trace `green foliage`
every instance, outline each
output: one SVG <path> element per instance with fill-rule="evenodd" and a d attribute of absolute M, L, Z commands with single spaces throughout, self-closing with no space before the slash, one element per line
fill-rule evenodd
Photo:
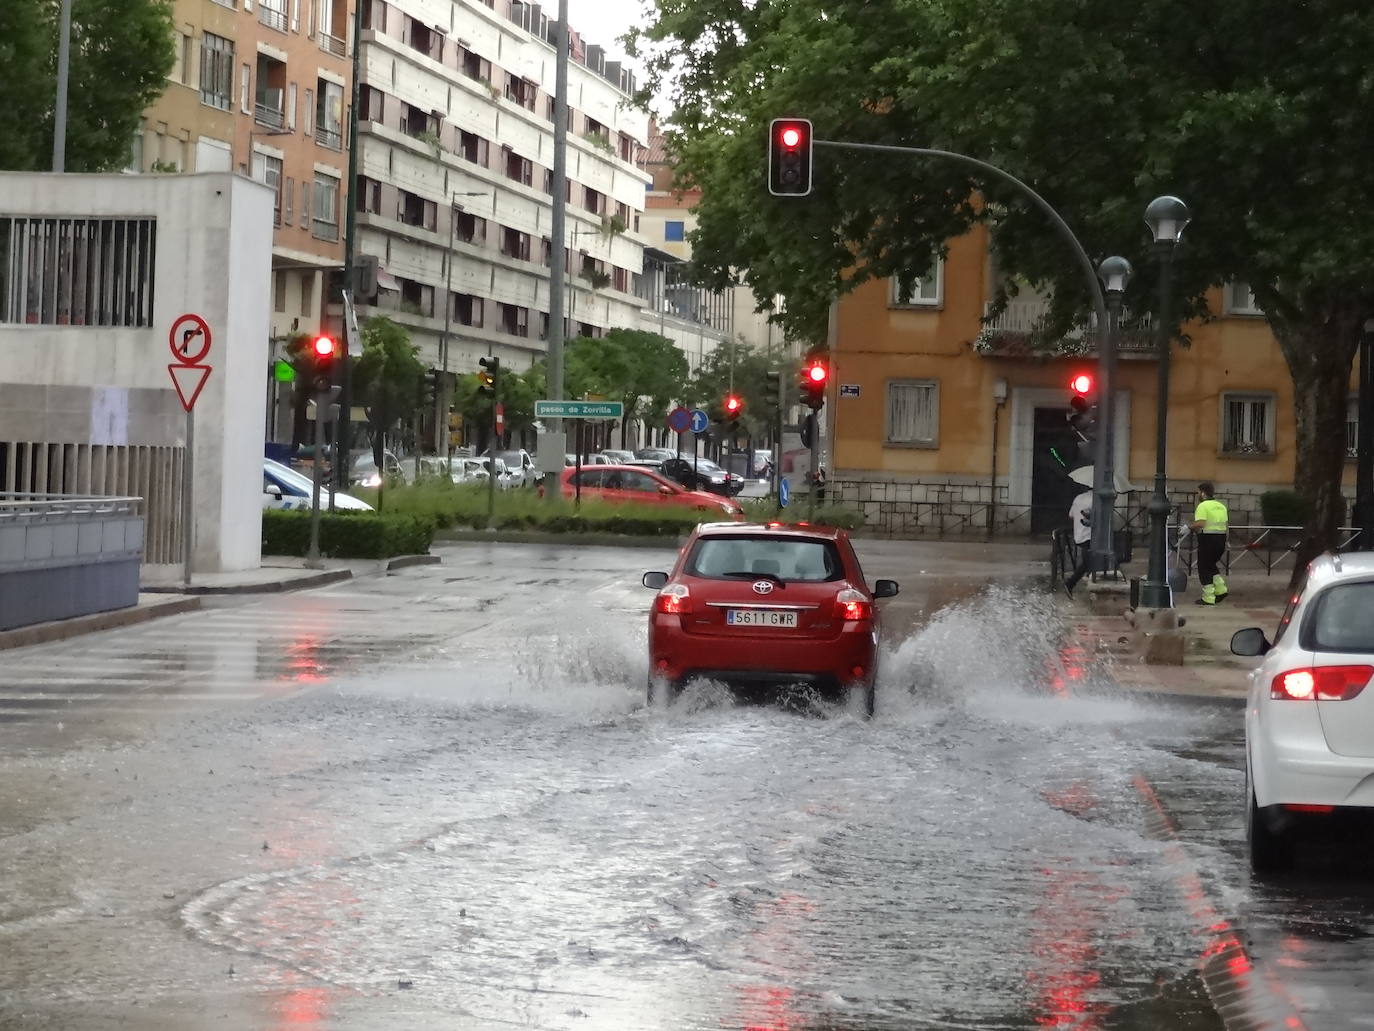
<path fill-rule="evenodd" d="M 1249 283 L 1282 348 L 1294 381 L 1297 431 L 1296 489 L 1315 500 L 1308 538 L 1315 549 L 1332 546 L 1343 471 L 1343 402 L 1362 322 L 1374 309 L 1374 222 L 1359 215 L 1374 209 L 1374 78 L 1367 70 L 1374 43 L 1374 9 L 1344 0 L 1217 0 L 1201 8 L 1171 0 L 931 0 L 873 3 L 863 0 L 713 0 L 707 4 L 662 0 L 632 43 L 651 63 L 646 93 L 672 83 L 673 124 L 669 135 L 682 186 L 702 188 L 693 238 L 695 276 L 707 286 L 726 287 L 741 269 L 762 304 L 786 294 L 784 321 L 796 337 L 823 339 L 831 300 L 871 278 L 919 274 L 947 241 L 981 222 L 989 225 L 1000 271 L 1052 294 L 1052 328 L 1083 322 L 1090 287 L 1066 244 L 1024 194 L 951 160 L 818 148 L 811 197 L 771 198 L 765 184 L 767 121 L 781 112 L 805 113 L 821 139 L 940 149 L 984 159 L 1033 185 L 1065 219 L 1094 260 L 1117 252 L 1132 260 L 1136 272 L 1124 303 L 1136 312 L 1153 310 L 1159 283 L 1142 212 L 1153 196 L 1176 193 L 1191 205 L 1194 215 L 1174 264 L 1182 317 L 1203 313 L 1205 290 L 1232 279 Z"/>
<path fill-rule="evenodd" d="M 141 114 L 165 88 L 174 60 L 171 0 L 73 0 L 65 169 L 70 172 L 112 171 L 126 166 Z M 0 4 L 0 170 L 47 170 L 51 168 L 59 15 L 59 0 L 10 0 Z"/>
<path fill-rule="evenodd" d="M 320 517 L 319 544 L 322 556 L 337 558 L 378 558 L 427 553 L 435 530 L 434 520 L 416 512 L 378 514 L 361 512 L 332 514 L 321 512 Z M 304 556 L 308 548 L 310 532 L 310 513 L 301 511 L 265 510 L 262 515 L 262 550 L 264 554 Z"/>
<path fill-rule="evenodd" d="M 557 532 L 590 532 L 635 535 L 681 535 L 700 522 L 726 518 L 722 511 L 699 512 L 687 508 L 653 505 L 616 505 L 586 498 L 578 507 L 570 500 L 548 501 L 530 490 L 497 491 L 493 529 Z M 457 485 L 434 481 L 387 491 L 388 512 L 414 514 L 432 522 L 439 527 L 488 528 L 486 485 Z M 368 492 L 359 490 L 357 496 L 367 498 Z"/>
<path fill-rule="evenodd" d="M 366 408 L 374 449 L 374 460 L 382 467 L 382 443 L 385 431 L 415 411 L 418 403 L 420 384 L 425 371 L 417 356 L 417 349 L 411 344 L 409 333 L 398 324 L 383 316 L 375 316 L 366 320 L 361 329 L 363 355 L 355 360 L 353 368 L 353 386 L 356 396 Z"/>
<path fill-rule="evenodd" d="M 613 144 L 605 136 L 595 133 L 584 133 L 581 138 L 596 148 L 613 155 L 615 152 Z"/>
<path fill-rule="evenodd" d="M 1311 500 L 1303 496 L 1296 491 L 1287 489 L 1276 489 L 1263 492 L 1259 497 L 1262 522 L 1267 526 L 1304 526 L 1311 516 L 1313 507 Z M 1341 498 L 1337 522 L 1343 524 L 1346 512 L 1345 498 Z"/>
<path fill-rule="evenodd" d="M 613 329 L 600 339 L 583 337 L 568 341 L 565 350 L 565 380 L 570 397 L 601 396 L 624 403 L 625 421 L 639 414 L 646 400 L 649 406 L 646 418 L 652 420 L 667 412 L 670 402 L 687 394 L 689 367 L 684 353 L 666 337 L 642 330 Z"/>
<path fill-rule="evenodd" d="M 774 499 L 741 500 L 746 520 L 753 522 L 791 522 L 806 521 L 815 525 L 830 526 L 853 531 L 863 526 L 863 518 L 860 513 L 838 504 L 828 503 L 818 504 L 814 514 L 809 516 L 805 497 L 797 498 L 786 508 L 779 507 Z"/>
<path fill-rule="evenodd" d="M 779 359 L 759 351 L 741 341 L 731 345 L 721 345 L 707 355 L 698 368 L 687 392 L 690 403 L 703 407 L 716 422 L 723 418 L 722 402 L 731 388 L 731 368 L 733 355 L 733 390 L 744 400 L 744 412 L 740 420 L 743 430 L 754 437 L 767 436 L 777 420 L 778 398 L 767 384 L 766 375 L 769 371 L 780 371 L 784 391 L 788 391 L 787 402 L 795 395 L 797 366 L 789 360 L 779 365 Z"/>

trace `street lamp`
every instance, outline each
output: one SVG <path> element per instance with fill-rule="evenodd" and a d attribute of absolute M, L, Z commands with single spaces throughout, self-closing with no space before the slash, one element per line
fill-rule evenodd
<path fill-rule="evenodd" d="M 1171 509 L 1167 494 L 1166 468 L 1167 418 L 1171 341 L 1170 301 L 1173 253 L 1191 216 L 1187 205 L 1177 197 L 1165 195 L 1154 199 L 1146 208 L 1144 219 L 1152 232 L 1155 252 L 1160 262 L 1159 324 L 1157 333 L 1158 371 L 1156 424 L 1156 466 L 1153 495 L 1147 509 L 1151 520 L 1147 578 L 1141 586 L 1140 605 L 1147 609 L 1167 609 L 1171 607 L 1171 595 L 1166 568 L 1167 538 L 1167 522 Z"/>
<path fill-rule="evenodd" d="M 1108 317 L 1106 332 L 1106 346 L 1102 348 L 1099 372 L 1099 412 L 1114 413 L 1114 405 L 1101 406 L 1104 400 L 1114 400 L 1115 382 L 1123 295 L 1133 273 L 1131 263 L 1122 256 L 1110 256 L 1098 265 L 1098 276 L 1104 288 Z M 1098 507 L 1110 521 L 1116 500 L 1114 418 L 1103 419 L 1098 431 L 1098 450 L 1094 461 L 1104 470 L 1104 475 L 1095 479 Z M 1101 571 L 1106 572 L 1115 568 L 1116 555 L 1112 554 L 1099 559 Z"/>

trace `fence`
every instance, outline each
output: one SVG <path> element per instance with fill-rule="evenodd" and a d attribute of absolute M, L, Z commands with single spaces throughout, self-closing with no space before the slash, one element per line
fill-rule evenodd
<path fill-rule="evenodd" d="M 28 494 L 4 493 L 0 495 L 0 630 L 137 605 L 139 576 L 144 540 L 142 498 L 86 495 Z"/>
<path fill-rule="evenodd" d="M 1303 527 L 1293 526 L 1234 525 L 1229 528 L 1227 549 L 1222 562 L 1222 569 L 1229 576 L 1234 568 L 1242 572 L 1261 569 L 1269 576 L 1286 562 L 1290 571 L 1303 537 Z M 1170 547 L 1178 549 L 1180 564 L 1191 574 L 1195 568 L 1197 535 L 1191 533 L 1180 540 L 1178 527 L 1172 525 L 1169 530 Z M 1339 529 L 1338 550 L 1347 550 L 1360 536 L 1359 528 L 1343 527 Z"/>

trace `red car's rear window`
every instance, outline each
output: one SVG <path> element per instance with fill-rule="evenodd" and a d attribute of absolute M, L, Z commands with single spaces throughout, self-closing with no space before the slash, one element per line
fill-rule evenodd
<path fill-rule="evenodd" d="M 776 576 L 785 581 L 824 582 L 844 579 L 844 567 L 837 547 L 832 541 L 783 536 L 713 536 L 697 539 L 685 565 L 685 572 L 693 576 L 718 579 L 732 579 L 768 575 Z"/>

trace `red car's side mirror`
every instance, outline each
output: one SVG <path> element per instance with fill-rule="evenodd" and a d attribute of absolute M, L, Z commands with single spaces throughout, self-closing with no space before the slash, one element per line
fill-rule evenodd
<path fill-rule="evenodd" d="M 675 489 L 668 485 L 664 484 L 660 484 L 658 490 L 661 495 L 671 496 L 677 493 Z"/>

